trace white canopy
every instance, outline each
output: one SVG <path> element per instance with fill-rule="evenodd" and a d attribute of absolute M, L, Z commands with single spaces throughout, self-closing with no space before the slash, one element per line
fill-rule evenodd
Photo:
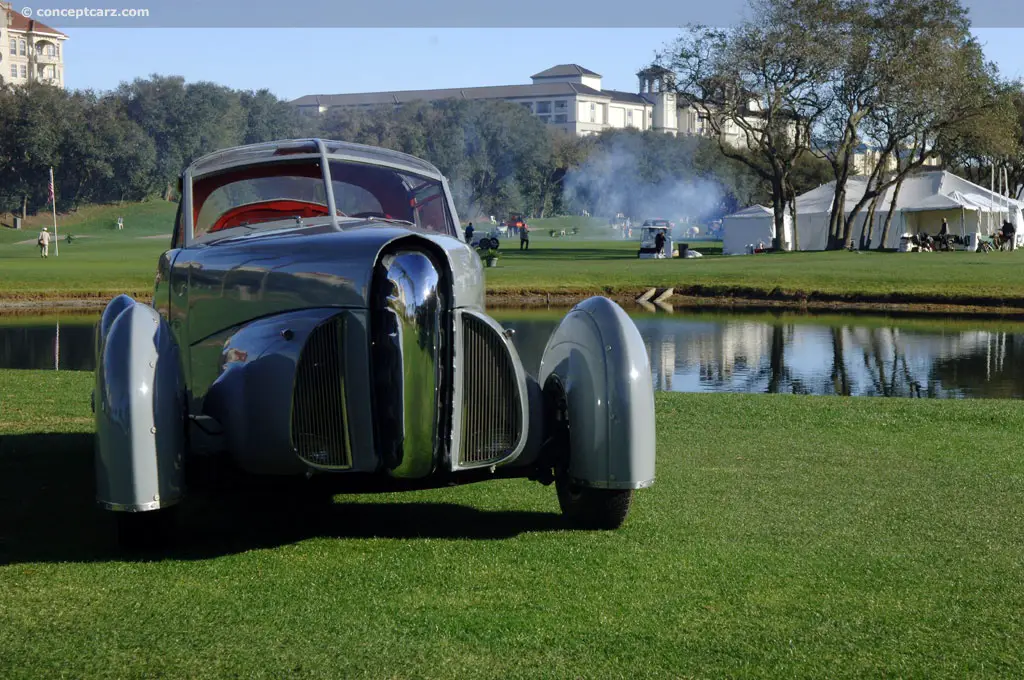
<path fill-rule="evenodd" d="M 775 235 L 774 212 L 769 208 L 759 205 L 755 205 L 723 218 L 723 255 L 749 254 L 749 246 L 756 246 L 761 243 L 770 248 Z M 788 212 L 784 219 L 784 233 L 783 237 L 784 245 L 791 243 L 792 229 L 792 222 Z"/>
<path fill-rule="evenodd" d="M 943 217 L 947 220 L 951 233 L 965 236 L 973 232 L 987 236 L 998 230 L 1002 222 L 1008 219 L 1018 226 L 1018 234 L 1024 233 L 1024 203 L 1005 197 L 946 171 L 928 170 L 907 177 L 901 185 L 885 247 L 896 248 L 903 233 L 938 233 Z M 823 250 L 827 244 L 829 218 L 831 214 L 835 182 L 831 182 L 796 197 L 798 243 L 800 250 Z M 871 235 L 871 248 L 878 248 L 895 187 L 890 187 L 877 203 Z M 844 211 L 847 217 L 866 192 L 868 177 L 856 175 L 847 181 Z M 771 216 L 771 211 L 761 206 L 753 207 L 722 219 L 727 241 L 730 222 L 736 225 L 756 214 Z M 859 211 L 853 233 L 855 245 L 861 242 L 870 202 Z"/>

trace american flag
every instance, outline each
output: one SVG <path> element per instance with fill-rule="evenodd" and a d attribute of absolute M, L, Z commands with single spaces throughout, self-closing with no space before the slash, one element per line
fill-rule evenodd
<path fill-rule="evenodd" d="M 48 188 L 48 200 L 50 204 L 55 204 L 55 194 L 53 174 L 52 168 L 51 167 Z"/>

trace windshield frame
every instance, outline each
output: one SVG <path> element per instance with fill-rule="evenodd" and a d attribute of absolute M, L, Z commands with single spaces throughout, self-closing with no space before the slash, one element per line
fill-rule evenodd
<path fill-rule="evenodd" d="M 290 162 L 310 164 L 318 163 L 325 189 L 328 210 L 327 215 L 309 219 L 309 224 L 329 224 L 334 230 L 341 231 L 348 227 L 352 219 L 337 213 L 334 183 L 331 176 L 331 163 L 340 163 L 346 166 L 365 166 L 382 170 L 390 170 L 406 178 L 437 186 L 442 212 L 443 228 L 436 225 L 431 228 L 420 225 L 412 226 L 432 233 L 457 237 L 457 214 L 447 179 L 433 168 L 433 173 L 411 163 L 393 162 L 384 159 L 370 158 L 332 148 L 333 153 L 328 153 L 323 139 L 305 140 L 301 147 L 292 142 L 260 146 L 276 149 L 258 158 L 242 155 L 247 146 L 221 152 L 210 156 L 227 156 L 227 162 L 217 162 L 213 168 L 208 156 L 198 160 L 184 170 L 181 181 L 181 214 L 175 225 L 173 247 L 188 247 L 194 242 L 200 243 L 209 242 L 204 237 L 207 233 L 195 235 L 196 217 L 194 207 L 196 183 L 221 175 L 263 165 L 279 165 Z M 274 220 L 241 228 L 246 231 L 255 231 L 265 225 L 280 224 L 283 220 Z M 229 160 L 232 153 L 239 155 L 236 163 Z M 385 218 L 380 218 L 381 223 L 389 223 Z M 203 170 L 195 175 L 197 166 Z"/>

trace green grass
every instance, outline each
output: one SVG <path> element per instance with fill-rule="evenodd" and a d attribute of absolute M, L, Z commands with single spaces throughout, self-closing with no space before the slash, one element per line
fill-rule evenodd
<path fill-rule="evenodd" d="M 521 252 L 517 238 L 503 240 L 498 267 L 486 269 L 488 292 L 500 294 L 543 293 L 631 295 L 650 287 L 673 287 L 682 293 L 711 296 L 819 298 L 829 300 L 866 300 L 876 302 L 918 302 L 1024 306 L 1024 253 L 876 253 L 823 252 L 721 257 L 721 243 L 694 241 L 690 244 L 707 256 L 699 259 L 637 260 L 638 241 L 606 240 L 601 220 L 572 217 L 535 220 L 530 250 Z M 176 205 L 159 201 L 135 205 L 91 207 L 64 219 L 62 229 L 83 237 L 70 244 L 60 243 L 61 255 L 42 262 L 33 244 L 14 245 L 17 240 L 34 240 L 38 225 L 20 232 L 0 228 L 0 297 L 108 297 L 120 292 L 148 293 L 152 288 L 156 259 L 169 242 L 139 237 L 169 233 Z M 547 230 L 562 225 L 582 225 L 578 237 L 549 238 Z M 124 215 L 127 228 L 119 233 L 112 228 L 118 214 Z"/>
<path fill-rule="evenodd" d="M 58 215 L 58 240 L 50 245 L 50 258 L 41 260 L 35 241 L 41 226 L 48 226 L 52 232 L 52 219 L 43 214 L 32 217 L 22 231 L 0 228 L 0 297 L 13 298 L 38 297 L 52 298 L 71 297 L 110 297 L 122 292 L 152 292 L 158 255 L 169 247 L 170 233 L 177 207 L 175 203 L 155 201 L 121 206 L 89 206 L 72 215 Z M 118 215 L 124 217 L 125 229 L 117 232 L 115 226 Z M 70 245 L 63 240 L 68 232 L 76 237 Z M 166 239 L 148 237 L 167 235 Z"/>
<path fill-rule="evenodd" d="M 516 245 L 503 254 L 499 267 L 487 270 L 489 291 L 585 291 L 630 292 L 650 286 L 673 287 L 681 290 L 701 286 L 707 294 L 754 293 L 766 295 L 773 291 L 815 293 L 837 296 L 912 296 L 949 299 L 1012 298 L 1024 301 L 1024 254 L 1016 252 L 982 254 L 959 252 L 945 253 L 811 252 L 691 259 L 637 260 L 637 243 L 617 241 L 591 242 L 560 240 L 532 245 L 530 252 L 519 252 Z M 720 244 L 709 247 L 695 240 L 693 248 L 711 255 L 720 254 Z"/>
<path fill-rule="evenodd" d="M 92 507 L 91 429 L 88 409 L 89 373 L 0 372 L 0 652 L 1 677 L 663 677 L 1018 677 L 1024 662 L 1024 462 L 1019 452 L 1024 410 L 1019 402 L 888 400 L 861 398 L 658 394 L 658 483 L 639 494 L 626 527 L 613 533 L 564 530 L 552 489 L 524 481 L 503 481 L 437 491 L 339 498 L 312 514 L 287 497 L 265 494 L 198 502 L 183 520 L 189 544 L 150 560 L 128 560 L 114 551 L 103 520 Z"/>

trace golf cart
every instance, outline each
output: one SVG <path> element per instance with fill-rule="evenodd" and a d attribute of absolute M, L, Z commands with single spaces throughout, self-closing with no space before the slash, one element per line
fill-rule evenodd
<path fill-rule="evenodd" d="M 667 220 L 646 220 L 641 228 L 641 245 L 637 255 L 639 259 L 652 259 L 673 258 L 674 252 L 672 237 L 672 224 Z M 657 238 L 660 233 L 665 238 L 664 246 L 659 253 L 657 246 Z"/>

